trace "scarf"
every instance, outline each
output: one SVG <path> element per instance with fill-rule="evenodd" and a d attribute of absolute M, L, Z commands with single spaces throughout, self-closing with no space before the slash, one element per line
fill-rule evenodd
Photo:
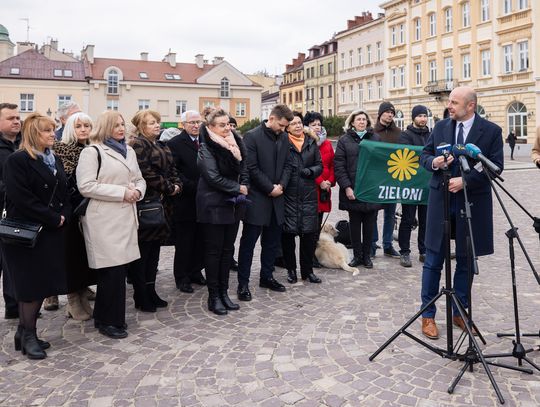
<path fill-rule="evenodd" d="M 305 137 L 303 131 L 302 134 L 299 136 L 294 136 L 294 135 L 290 133 L 288 134 L 289 138 L 289 140 L 294 146 L 297 150 L 297 151 L 301 152 Z"/>
<path fill-rule="evenodd" d="M 318 142 L 317 140 L 317 145 L 320 146 L 321 146 L 323 142 L 327 139 L 327 133 L 325 128 L 323 127 L 322 126 L 321 133 L 320 131 L 317 135 L 319 138 Z"/>
<path fill-rule="evenodd" d="M 44 152 L 39 152 L 41 151 L 34 150 L 36 154 L 44 163 L 47 167 L 53 174 L 54 175 L 56 175 L 57 171 L 55 163 L 55 157 L 53 153 L 53 151 L 48 148 L 46 148 Z"/>
<path fill-rule="evenodd" d="M 360 137 L 360 140 L 362 140 L 364 136 L 367 132 L 367 130 L 357 131 L 355 129 L 356 134 Z"/>
<path fill-rule="evenodd" d="M 207 127 L 206 129 L 212 141 L 213 141 L 225 149 L 231 152 L 235 159 L 240 162 L 242 159 L 241 153 L 236 141 L 232 132 L 230 132 L 228 136 L 224 137 L 218 135 L 214 133 Z"/>
<path fill-rule="evenodd" d="M 106 139 L 105 138 L 104 144 L 108 146 L 112 149 L 120 154 L 125 158 L 127 158 L 127 148 L 125 140 L 125 138 L 119 141 L 116 140 L 110 137 Z"/>

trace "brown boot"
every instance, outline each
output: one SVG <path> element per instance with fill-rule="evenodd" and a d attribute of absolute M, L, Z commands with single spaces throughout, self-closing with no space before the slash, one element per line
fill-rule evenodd
<path fill-rule="evenodd" d="M 80 295 L 77 291 L 76 293 L 71 293 L 67 294 L 68 302 L 66 309 L 67 311 L 67 316 L 76 320 L 81 321 L 85 321 L 91 319 L 91 317 L 85 310 L 81 304 L 81 300 Z"/>
<path fill-rule="evenodd" d="M 87 289 L 83 289 L 79 291 L 79 297 L 81 305 L 85 312 L 90 315 L 91 318 L 93 315 L 93 309 L 89 302 L 90 298 L 89 298 Z"/>
<path fill-rule="evenodd" d="M 465 324 L 465 322 L 461 316 L 454 316 L 453 319 L 453 325 L 460 328 L 462 331 L 466 331 Z M 478 336 L 478 333 L 475 327 L 473 325 L 472 330 L 474 336 Z"/>
<path fill-rule="evenodd" d="M 422 318 L 422 331 L 423 335 L 430 339 L 438 339 L 439 337 L 439 333 L 434 318 Z"/>
<path fill-rule="evenodd" d="M 46 298 L 43 304 L 43 308 L 48 311 L 51 311 L 58 310 L 59 306 L 58 296 L 52 296 Z"/>

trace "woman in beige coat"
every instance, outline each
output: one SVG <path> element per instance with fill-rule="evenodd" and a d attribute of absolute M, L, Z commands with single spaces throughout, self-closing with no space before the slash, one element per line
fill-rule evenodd
<path fill-rule="evenodd" d="M 137 235 L 137 222 L 136 202 L 143 198 L 146 188 L 146 184 L 141 174 L 135 153 L 125 142 L 125 126 L 123 117 L 116 111 L 107 111 L 100 115 L 89 140 L 98 148 L 88 147 L 81 152 L 76 172 L 77 183 L 80 194 L 90 199 L 85 216 L 80 216 L 90 268 L 96 269 L 97 289 L 94 311 L 95 325 L 99 332 L 112 338 L 123 338 L 127 336 L 125 321 L 125 281 L 127 265 L 140 257 Z"/>

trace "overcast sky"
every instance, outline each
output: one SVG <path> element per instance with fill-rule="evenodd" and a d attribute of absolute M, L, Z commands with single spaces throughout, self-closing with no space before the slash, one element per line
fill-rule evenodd
<path fill-rule="evenodd" d="M 211 61 L 214 56 L 222 56 L 245 74 L 265 69 L 269 74 L 280 74 L 299 52 L 307 52 L 308 48 L 331 38 L 334 33 L 345 29 L 347 20 L 365 11 L 382 12 L 377 6 L 384 0 L 340 0 L 336 1 L 298 0 L 272 0 L 263 2 L 244 0 L 214 1 L 154 0 L 150 1 L 134 0 L 129 1 L 101 0 L 82 1 L 72 0 L 0 0 L 0 23 L 8 29 L 12 42 L 26 41 L 26 22 L 20 18 L 28 18 L 30 23 L 30 41 L 41 45 L 53 38 L 58 40 L 60 50 L 73 51 L 77 56 L 86 44 L 95 44 L 95 56 L 138 59 L 141 51 L 148 51 L 150 60 L 161 60 L 168 51 L 177 52 L 177 62 L 194 62 L 194 55 L 201 53 Z"/>

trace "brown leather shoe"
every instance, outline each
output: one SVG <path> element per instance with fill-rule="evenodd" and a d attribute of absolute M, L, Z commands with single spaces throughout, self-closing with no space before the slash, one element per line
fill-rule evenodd
<path fill-rule="evenodd" d="M 430 339 L 434 340 L 439 338 L 439 334 L 437 326 L 435 322 L 434 318 L 422 318 L 422 331 L 423 335 Z"/>
<path fill-rule="evenodd" d="M 453 325 L 460 328 L 462 331 L 466 331 L 465 324 L 465 323 L 461 316 L 455 316 L 451 319 L 453 320 Z M 478 333 L 475 327 L 473 325 L 472 329 L 473 333 L 474 336 L 478 336 Z"/>

